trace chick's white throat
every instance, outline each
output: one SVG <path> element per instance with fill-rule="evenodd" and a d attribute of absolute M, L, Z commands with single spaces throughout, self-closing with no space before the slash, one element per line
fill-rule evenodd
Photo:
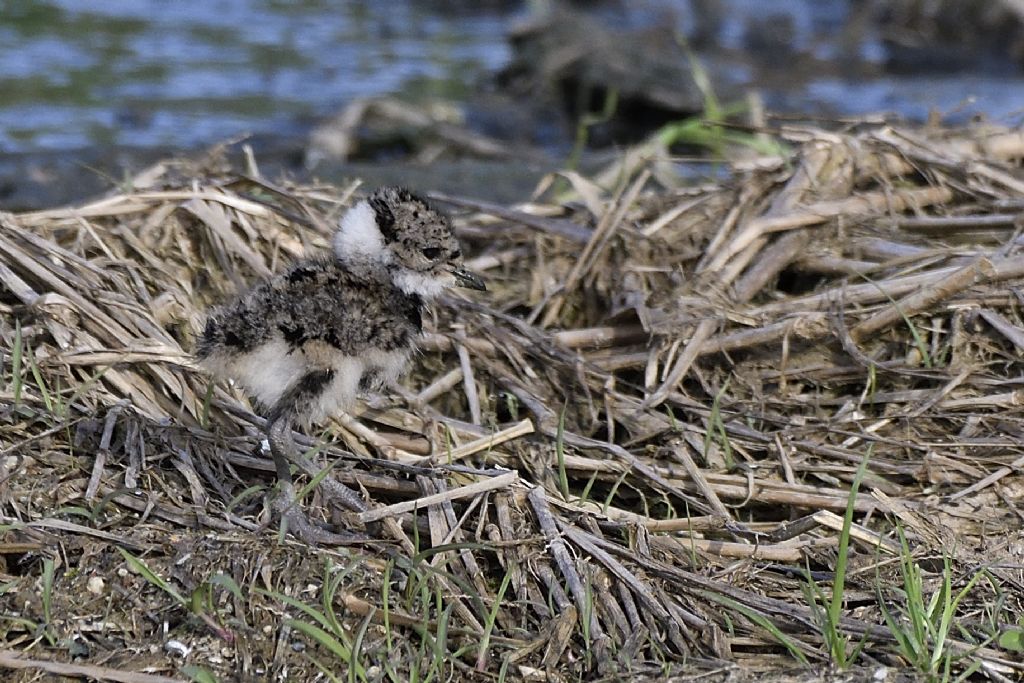
<path fill-rule="evenodd" d="M 435 274 L 418 272 L 405 268 L 398 268 L 393 271 L 393 282 L 401 290 L 407 294 L 415 294 L 426 300 L 435 298 L 447 289 L 454 285 L 454 277 L 448 273 L 439 273 Z"/>

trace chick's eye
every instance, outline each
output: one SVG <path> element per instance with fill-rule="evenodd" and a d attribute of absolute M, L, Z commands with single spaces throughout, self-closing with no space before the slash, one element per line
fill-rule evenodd
<path fill-rule="evenodd" d="M 427 247 L 423 248 L 421 253 L 429 260 L 434 260 L 438 258 L 441 254 L 442 250 L 437 247 Z"/>

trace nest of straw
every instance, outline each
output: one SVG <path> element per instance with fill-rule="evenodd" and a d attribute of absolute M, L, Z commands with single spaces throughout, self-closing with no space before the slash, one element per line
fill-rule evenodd
<path fill-rule="evenodd" d="M 649 145 L 592 180 L 570 172 L 552 181 L 542 199 L 507 208 L 459 197 L 433 197 L 452 209 L 472 267 L 488 279 L 489 294 L 447 298 L 436 306 L 403 395 L 379 397 L 304 439 L 322 476 L 360 489 L 372 508 L 358 517 L 326 507 L 313 486 L 304 504 L 370 539 L 351 548 L 311 549 L 276 534 L 263 501 L 274 470 L 261 444 L 260 419 L 230 386 L 213 385 L 189 360 L 194 338 L 208 307 L 305 254 L 326 248 L 331 230 L 359 187 L 280 186 L 215 164 L 163 163 L 125 189 L 82 206 L 0 217 L 0 500 L 4 667 L 105 678 L 120 672 L 154 681 L 198 665 L 227 680 L 312 679 L 320 668 L 400 681 L 415 671 L 467 679 L 501 674 L 520 680 L 572 680 L 665 674 L 737 677 L 833 660 L 816 586 L 830 594 L 839 561 L 849 568 L 836 632 L 868 644 L 856 663 L 905 666 L 883 608 L 899 601 L 901 557 L 939 573 L 945 558 L 954 589 L 985 571 L 958 606 L 958 625 L 947 646 L 994 676 L 1024 676 L 1019 656 L 995 638 L 1024 614 L 1021 529 L 1024 478 L 1021 296 L 1024 134 L 1009 130 L 917 131 L 874 128 L 860 132 L 787 131 L 788 152 L 732 165 L 727 181 L 680 187 L 664 149 Z M 310 623 L 350 648 L 347 660 Z"/>

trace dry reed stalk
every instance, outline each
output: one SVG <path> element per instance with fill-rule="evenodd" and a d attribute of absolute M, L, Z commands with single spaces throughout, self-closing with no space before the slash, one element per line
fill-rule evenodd
<path fill-rule="evenodd" d="M 98 666 L 87 664 L 70 664 L 26 657 L 20 651 L 4 649 L 0 651 L 0 667 L 16 670 L 30 670 L 44 672 L 57 676 L 78 677 L 87 677 L 102 681 L 114 681 L 120 683 L 181 683 L 181 679 L 145 673 L 126 671 L 110 667 Z"/>
<path fill-rule="evenodd" d="M 437 493 L 408 501 L 359 513 L 358 517 L 361 522 L 366 523 L 374 522 L 384 518 L 427 507 L 444 501 L 472 497 L 484 492 L 503 488 L 511 485 L 517 481 L 518 475 L 515 471 L 507 473 L 454 489 Z"/>
<path fill-rule="evenodd" d="M 939 281 L 931 283 L 917 292 L 897 302 L 893 302 L 889 307 L 862 321 L 850 330 L 850 335 L 855 341 L 860 340 L 889 326 L 901 319 L 906 319 L 932 308 L 940 302 L 948 299 L 967 288 L 992 278 L 995 272 L 992 262 L 986 258 L 982 257 Z"/>

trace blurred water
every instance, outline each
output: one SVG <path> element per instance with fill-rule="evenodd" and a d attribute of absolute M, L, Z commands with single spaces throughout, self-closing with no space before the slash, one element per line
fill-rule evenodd
<path fill-rule="evenodd" d="M 547 3 L 535 0 L 0 0 L 0 154 L 30 154 L 116 147 L 138 149 L 191 149 L 248 133 L 300 138 L 316 120 L 333 114 L 355 97 L 397 92 L 470 100 L 511 57 L 505 36 L 514 22 Z M 761 89 L 770 110 L 818 116 L 849 115 L 885 112 L 922 120 L 931 109 L 968 116 L 977 113 L 1015 124 L 1024 112 L 1024 81 L 1017 72 L 1000 74 L 963 72 L 910 77 L 885 74 L 886 47 L 871 28 L 851 44 L 846 33 L 858 0 L 597 0 L 577 4 L 619 28 L 668 23 L 693 42 L 702 58 L 719 60 L 736 85 Z"/>
<path fill-rule="evenodd" d="M 285 133 L 333 112 L 355 97 L 404 90 L 460 98 L 483 75 L 501 66 L 509 58 L 504 36 L 511 14 L 496 8 L 451 13 L 443 3 L 304 0 L 0 0 L 0 152 L 26 152 L 110 145 L 189 148 L 248 132 Z"/>

